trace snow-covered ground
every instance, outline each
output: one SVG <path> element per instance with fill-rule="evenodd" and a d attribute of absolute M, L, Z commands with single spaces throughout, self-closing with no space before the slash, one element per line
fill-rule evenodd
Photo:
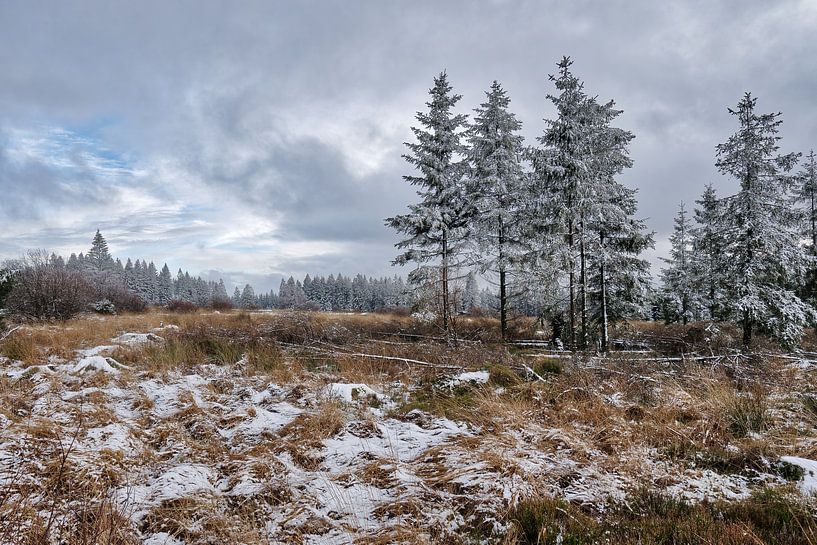
<path fill-rule="evenodd" d="M 547 494 L 600 508 L 645 485 L 691 501 L 746 498 L 756 487 L 785 485 L 783 478 L 765 471 L 727 473 L 673 462 L 647 442 L 631 441 L 620 449 L 604 450 L 588 440 L 596 432 L 616 436 L 618 421 L 594 431 L 583 424 L 556 426 L 531 414 L 529 420 L 478 426 L 417 410 L 395 411 L 412 385 L 350 383 L 320 372 L 280 385 L 263 376 L 245 374 L 241 362 L 233 366 L 199 365 L 193 369 L 152 372 L 121 364 L 114 359 L 117 347 L 165 342 L 155 333 L 124 333 L 107 344 L 78 352 L 74 360 L 33 367 L 10 361 L 2 363 L 8 384 L 31 388 L 31 405 L 11 408 L 12 414 L 0 417 L 0 477 L 6 485 L 29 486 L 56 451 L 41 444 L 54 439 L 73 467 L 81 467 L 89 479 L 108 479 L 113 501 L 147 544 L 196 542 L 217 521 L 237 532 L 260 532 L 274 543 L 350 543 L 364 536 L 398 542 L 406 531 L 438 537 L 481 528 L 488 534 L 504 532 L 503 510 L 524 497 Z M 475 369 L 437 382 L 443 388 L 467 385 L 496 396 L 487 371 Z M 783 459 L 805 469 L 802 492 L 814 492 L 817 462 L 793 457 Z M 602 402 L 617 408 L 625 403 L 620 394 L 611 394 Z"/>

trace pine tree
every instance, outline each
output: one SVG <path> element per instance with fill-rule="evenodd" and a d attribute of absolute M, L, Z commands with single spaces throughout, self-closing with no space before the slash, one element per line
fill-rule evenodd
<path fill-rule="evenodd" d="M 508 323 L 507 314 L 511 295 L 508 290 L 509 280 L 522 252 L 525 218 L 523 201 L 526 178 L 522 165 L 523 137 L 517 133 L 521 130 L 521 122 L 508 110 L 510 99 L 499 83 L 494 81 L 490 90 L 486 93 L 487 101 L 474 110 L 474 120 L 469 129 L 469 151 L 468 156 L 470 167 L 467 198 L 476 209 L 471 224 L 472 240 L 476 243 L 481 271 L 494 273 L 498 279 L 500 310 L 500 329 L 502 338 L 506 338 Z"/>
<path fill-rule="evenodd" d="M 158 278 L 158 292 L 157 303 L 160 305 L 166 305 L 173 299 L 173 279 L 167 264 L 164 264 Z"/>
<path fill-rule="evenodd" d="M 81 266 L 78 259 L 77 255 L 75 253 L 71 253 L 66 265 L 66 268 L 73 271 L 76 271 L 80 270 Z"/>
<path fill-rule="evenodd" d="M 99 273 L 111 269 L 113 264 L 113 260 L 109 252 L 107 243 L 102 234 L 97 230 L 92 242 L 92 246 L 85 257 L 85 265 L 88 270 Z"/>
<path fill-rule="evenodd" d="M 388 218 L 385 224 L 408 237 L 395 246 L 406 251 L 398 255 L 393 264 L 404 265 L 409 262 L 417 262 L 417 269 L 409 273 L 410 280 L 415 283 L 431 283 L 439 293 L 443 329 L 448 337 L 453 333 L 451 319 L 451 289 L 452 273 L 459 265 L 467 238 L 469 222 L 474 208 L 463 198 L 465 166 L 461 159 L 466 150 L 461 143 L 461 132 L 466 122 L 466 116 L 452 112 L 461 96 L 453 93 L 444 71 L 434 81 L 434 85 L 429 92 L 428 113 L 417 112 L 416 118 L 422 127 L 412 129 L 418 142 L 405 144 L 410 151 L 402 157 L 419 171 L 419 175 L 404 176 L 405 180 L 418 187 L 419 203 L 410 205 L 408 214 Z"/>
<path fill-rule="evenodd" d="M 245 284 L 245 286 L 240 296 L 240 307 L 244 309 L 252 309 L 256 307 L 255 294 L 253 288 L 249 284 Z"/>
<path fill-rule="evenodd" d="M 480 302 L 479 288 L 477 283 L 476 276 L 473 272 L 469 272 L 467 276 L 462 298 L 462 311 L 464 312 L 469 313 L 479 306 Z"/>
<path fill-rule="evenodd" d="M 674 223 L 673 233 L 670 237 L 671 248 L 670 253 L 670 258 L 661 258 L 668 266 L 662 272 L 663 290 L 672 306 L 674 318 L 680 320 L 684 325 L 697 317 L 697 304 L 694 277 L 692 266 L 692 228 L 686 212 L 685 205 L 681 202 Z"/>
<path fill-rule="evenodd" d="M 236 286 L 232 297 L 232 301 L 235 307 L 241 307 L 241 298 L 242 294 L 238 286 Z"/>
<path fill-rule="evenodd" d="M 740 129 L 724 143 L 717 146 L 717 167 L 719 171 L 738 180 L 740 184 L 740 192 L 727 200 L 722 226 L 725 236 L 724 252 L 728 258 L 730 270 L 728 297 L 730 305 L 742 323 L 744 346 L 750 346 L 755 326 L 771 334 L 787 347 L 795 346 L 802 336 L 804 327 L 814 314 L 813 308 L 798 297 L 795 291 L 798 279 L 802 277 L 809 262 L 807 254 L 800 245 L 799 212 L 791 207 L 788 191 L 792 181 L 788 173 L 799 159 L 797 153 L 779 154 L 780 113 L 756 114 L 756 99 L 747 92 L 735 109 L 728 109 L 738 120 Z"/>
<path fill-rule="evenodd" d="M 544 147 L 533 155 L 534 170 L 541 194 L 533 218 L 537 235 L 551 234 L 561 238 L 554 256 L 548 255 L 553 251 L 546 236 L 536 252 L 545 254 L 544 258 L 535 256 L 537 264 L 555 258 L 568 280 L 569 339 L 571 348 L 586 345 L 588 321 L 586 309 L 586 264 L 582 258 L 586 253 L 584 248 L 587 238 L 583 228 L 587 211 L 590 164 L 593 158 L 593 100 L 584 93 L 584 84 L 569 70 L 573 62 L 565 56 L 558 64 L 559 76 L 549 75 L 559 94 L 546 96 L 556 107 L 557 116 L 555 120 L 546 120 L 546 132 L 536 140 Z M 582 334 L 580 343 L 577 338 L 577 310 L 581 310 Z"/>
<path fill-rule="evenodd" d="M 721 227 L 722 206 L 712 185 L 708 183 L 701 198 L 696 201 L 697 206 L 694 211 L 695 225 L 692 232 L 693 236 L 693 250 L 691 254 L 691 260 L 693 279 L 693 291 L 700 302 L 701 306 L 706 309 L 708 320 L 715 320 L 720 318 L 724 301 L 724 291 L 727 281 L 724 275 L 725 267 L 723 263 L 723 235 Z"/>
<path fill-rule="evenodd" d="M 797 175 L 797 184 L 795 190 L 795 197 L 798 202 L 805 206 L 806 223 L 804 233 L 810 243 L 809 252 L 812 262 L 807 271 L 803 288 L 803 298 L 813 306 L 817 305 L 817 160 L 813 149 L 805 158 L 805 163 L 802 170 Z"/>

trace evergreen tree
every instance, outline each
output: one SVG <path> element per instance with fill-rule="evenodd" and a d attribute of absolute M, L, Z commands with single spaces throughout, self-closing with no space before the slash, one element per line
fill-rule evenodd
<path fill-rule="evenodd" d="M 461 158 L 466 151 L 461 143 L 461 132 L 466 122 L 466 116 L 451 111 L 462 96 L 453 93 L 445 72 L 434 79 L 434 85 L 429 92 L 428 113 L 417 112 L 416 118 L 422 127 L 412 129 L 417 141 L 406 144 L 410 152 L 402 157 L 419 171 L 419 175 L 404 176 L 405 180 L 418 187 L 419 203 L 410 205 L 408 214 L 395 216 L 386 220 L 387 225 L 408 237 L 395 246 L 404 251 L 394 260 L 394 264 L 417 263 L 418 268 L 409 274 L 413 283 L 430 283 L 438 287 L 443 328 L 447 336 L 452 334 L 450 288 L 453 272 L 460 265 L 473 208 L 463 197 L 465 166 Z"/>
<path fill-rule="evenodd" d="M 686 324 L 697 317 L 697 302 L 691 252 L 692 254 L 692 228 L 686 212 L 685 206 L 682 201 L 674 221 L 674 229 L 670 239 L 671 247 L 669 259 L 663 258 L 668 267 L 662 270 L 663 291 L 672 307 L 671 311 L 674 319 L 679 320 Z"/>
<path fill-rule="evenodd" d="M 66 268 L 73 271 L 77 271 L 80 270 L 81 266 L 78 259 L 77 255 L 75 253 L 71 253 L 66 265 Z"/>
<path fill-rule="evenodd" d="M 584 245 L 587 239 L 584 230 L 589 198 L 588 189 L 591 168 L 589 163 L 593 160 L 593 100 L 584 93 L 584 84 L 569 70 L 573 62 L 566 56 L 558 64 L 559 74 L 548 76 L 560 94 L 546 96 L 555 106 L 557 115 L 555 120 L 546 120 L 546 131 L 537 141 L 544 147 L 533 154 L 535 178 L 542 196 L 536 201 L 537 209 L 532 216 L 537 237 L 544 235 L 554 235 L 561 238 L 553 256 L 549 237 L 545 236 L 534 249 L 544 257 L 535 256 L 535 262 L 539 264 L 554 258 L 567 277 L 568 291 L 569 341 L 572 348 L 586 345 L 588 321 L 586 309 L 586 265 L 581 257 L 585 256 Z M 577 310 L 581 310 L 582 334 L 580 343 L 577 335 Z"/>
<path fill-rule="evenodd" d="M 242 294 L 238 286 L 236 286 L 233 294 L 232 301 L 234 305 L 235 306 L 240 308 L 242 302 L 241 298 Z"/>
<path fill-rule="evenodd" d="M 477 283 L 476 276 L 472 271 L 467 276 L 462 298 L 462 311 L 467 313 L 472 311 L 480 305 L 480 299 L 479 288 Z"/>
<path fill-rule="evenodd" d="M 771 334 L 787 347 L 796 345 L 802 336 L 804 327 L 814 314 L 813 308 L 799 298 L 795 290 L 809 263 L 808 256 L 800 244 L 799 215 L 791 206 L 788 191 L 792 181 L 788 173 L 799 159 L 797 153 L 779 154 L 780 113 L 760 114 L 755 113 L 756 99 L 747 92 L 735 109 L 728 109 L 738 120 L 740 129 L 724 143 L 718 145 L 716 165 L 720 172 L 739 180 L 740 192 L 727 200 L 722 226 L 725 236 L 724 250 L 730 269 L 728 297 L 730 306 L 742 323 L 744 346 L 750 345 L 754 328 L 758 327 Z"/>
<path fill-rule="evenodd" d="M 160 305 L 167 305 L 173 297 L 173 279 L 167 264 L 164 264 L 158 278 L 157 303 Z"/>
<path fill-rule="evenodd" d="M 806 223 L 804 233 L 810 244 L 809 251 L 812 262 L 807 271 L 802 296 L 813 307 L 817 302 L 817 162 L 814 151 L 812 149 L 807 156 L 803 168 L 797 175 L 797 184 L 795 190 L 795 197 L 798 202 L 805 206 Z"/>
<path fill-rule="evenodd" d="M 255 294 L 253 288 L 249 284 L 245 284 L 245 287 L 244 287 L 240 297 L 240 307 L 244 309 L 252 309 L 256 307 Z"/>
<path fill-rule="evenodd" d="M 225 285 L 221 277 L 216 284 L 213 289 L 213 299 L 220 301 L 228 301 L 229 297 L 227 293 Z"/>
<path fill-rule="evenodd" d="M 722 261 L 723 257 L 723 234 L 720 229 L 722 211 L 720 202 L 712 185 L 708 183 L 701 198 L 695 202 L 698 206 L 694 210 L 695 224 L 693 231 L 693 251 L 691 255 L 691 259 L 693 278 L 693 290 L 700 302 L 701 306 L 705 308 L 709 320 L 719 319 L 724 301 L 724 288 L 727 282 L 724 275 L 725 267 Z"/>
<path fill-rule="evenodd" d="M 472 239 L 476 243 L 481 271 L 493 273 L 498 279 L 500 310 L 500 327 L 502 338 L 506 337 L 508 324 L 507 315 L 511 295 L 508 291 L 509 277 L 518 263 L 522 248 L 525 219 L 523 202 L 526 177 L 522 167 L 523 137 L 517 133 L 521 130 L 521 122 L 508 110 L 510 99 L 499 83 L 494 81 L 490 90 L 486 93 L 487 101 L 474 110 L 474 120 L 469 129 L 469 150 L 468 157 L 471 170 L 469 178 L 467 199 L 476 208 L 472 223 Z"/>
<path fill-rule="evenodd" d="M 110 271 L 114 263 L 109 251 L 107 243 L 102 234 L 97 230 L 92 242 L 92 246 L 85 258 L 85 266 L 88 270 L 96 273 L 100 273 L 104 271 Z"/>

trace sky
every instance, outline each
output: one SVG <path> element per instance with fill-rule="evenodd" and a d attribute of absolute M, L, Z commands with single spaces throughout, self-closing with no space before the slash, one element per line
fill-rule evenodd
<path fill-rule="evenodd" d="M 27 248 L 44 248 L 65 254 L 87 250 L 96 228 L 102 230 L 114 256 L 149 259 L 234 285 L 249 282 L 262 291 L 276 286 L 282 275 L 363 273 L 377 276 L 409 272 L 390 265 L 398 236 L 383 225 L 383 218 L 404 212 L 416 196 L 402 176 L 412 172 L 401 156 L 417 111 L 423 109 L 434 76 L 444 69 L 462 98 L 460 112 L 470 113 L 496 78 L 508 92 L 528 143 L 533 144 L 554 110 L 545 96 L 554 90 L 547 77 L 566 54 L 589 93 L 615 102 L 623 111 L 618 124 L 637 135 L 630 149 L 635 164 L 620 180 L 639 191 L 640 213 L 656 236 L 656 249 L 647 254 L 657 272 L 680 200 L 691 206 L 709 181 L 722 194 L 734 193 L 738 183 L 718 175 L 714 165 L 715 147 L 737 128 L 728 111 L 747 90 L 757 96 L 760 112 L 783 112 L 781 151 L 806 151 L 817 144 L 817 0 L 656 2 L 652 1 L 352 1 L 73 1 L 1 0 L 0 13 L 0 259 L 15 257 Z"/>

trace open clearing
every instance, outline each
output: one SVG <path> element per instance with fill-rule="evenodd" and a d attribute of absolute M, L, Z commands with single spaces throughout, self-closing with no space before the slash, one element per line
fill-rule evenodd
<path fill-rule="evenodd" d="M 815 543 L 812 492 L 817 486 L 817 383 L 809 356 L 666 358 L 654 350 L 623 351 L 602 359 L 547 351 L 537 345 L 509 347 L 480 340 L 480 323 L 464 324 L 466 341 L 450 349 L 406 317 L 281 313 L 153 314 L 81 318 L 59 325 L 22 326 L 2 342 L 0 388 L 0 543 L 151 543 L 533 543 L 537 542 L 625 543 L 636 534 L 661 544 L 662 521 L 686 529 L 706 542 L 706 535 L 721 536 L 724 543 Z M 644 517 L 653 517 L 652 529 L 644 529 Z"/>

